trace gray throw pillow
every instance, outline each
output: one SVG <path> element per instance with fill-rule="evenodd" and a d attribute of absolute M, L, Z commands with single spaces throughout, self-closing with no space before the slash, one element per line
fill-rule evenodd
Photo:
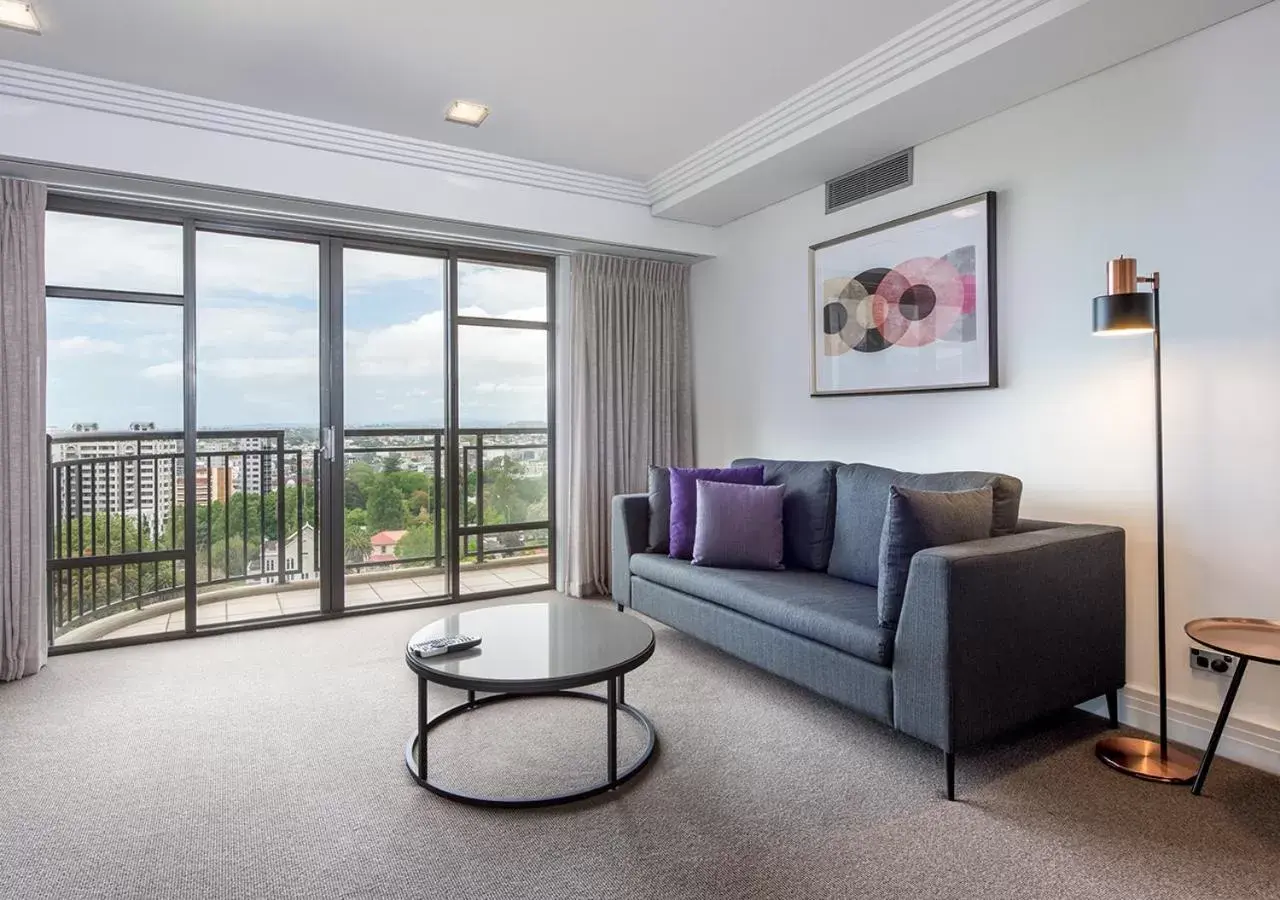
<path fill-rule="evenodd" d="M 992 537 L 1011 534 L 1016 530 L 1022 485 L 1018 479 L 993 473 L 975 472 L 908 473 L 862 463 L 840 466 L 836 475 L 835 533 L 827 571 L 834 576 L 872 586 L 879 584 L 879 556 L 889 488 L 894 485 L 920 491 L 967 491 L 990 486 L 993 491 L 993 508 Z"/>
<path fill-rule="evenodd" d="M 784 486 L 769 486 L 697 480 L 696 520 L 692 558 L 692 565 L 725 568 L 779 570 L 783 568 L 784 535 L 783 522 Z"/>
<path fill-rule="evenodd" d="M 648 472 L 649 526 L 647 552 L 667 554 L 669 550 L 671 500 L 670 489 L 670 473 L 668 467 L 650 466 Z"/>
<path fill-rule="evenodd" d="M 733 461 L 733 467 L 762 465 L 764 469 L 764 483 L 768 485 L 781 484 L 784 488 L 784 562 L 787 567 L 823 571 L 827 569 L 832 546 L 836 500 L 835 472 L 841 464 L 833 461 L 795 461 L 746 458 Z"/>
<path fill-rule="evenodd" d="M 880 545 L 878 592 L 878 615 L 882 627 L 895 628 L 902 609 L 911 561 L 917 552 L 929 548 L 988 538 L 991 534 L 993 511 L 993 491 L 990 486 L 977 490 L 951 492 L 914 490 L 897 486 L 890 486 Z"/>

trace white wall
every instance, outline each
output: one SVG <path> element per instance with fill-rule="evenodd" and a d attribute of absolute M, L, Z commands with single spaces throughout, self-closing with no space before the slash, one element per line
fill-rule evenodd
<path fill-rule="evenodd" d="M 1163 277 L 1171 696 L 1215 713 L 1226 682 L 1188 671 L 1182 623 L 1197 616 L 1280 616 L 1280 168 L 1280 3 L 1274 3 L 916 148 L 913 187 L 827 217 L 819 187 L 722 228 L 720 256 L 694 268 L 693 304 L 698 460 L 715 465 L 740 455 L 867 461 L 916 471 L 973 468 L 1010 472 L 1025 480 L 1025 516 L 1119 524 L 1129 535 L 1129 677 L 1133 686 L 1154 691 L 1154 451 L 1150 343 L 1140 339 L 1099 339 L 1091 336 L 1091 298 L 1105 290 L 1105 260 L 1124 253 Z M 808 395 L 807 245 L 989 189 L 999 191 L 999 337 L 1002 387 L 998 390 L 894 396 L 811 399 Z M 1247 675 L 1236 708 L 1242 722 L 1280 728 L 1280 672 L 1257 665 Z"/>

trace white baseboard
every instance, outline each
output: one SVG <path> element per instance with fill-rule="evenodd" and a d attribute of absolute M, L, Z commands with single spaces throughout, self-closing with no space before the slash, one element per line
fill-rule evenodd
<path fill-rule="evenodd" d="M 1218 749 L 1218 755 L 1271 773 L 1280 774 L 1280 730 L 1232 717 L 1225 728 Z M 1217 718 L 1218 710 L 1205 708 L 1171 699 L 1168 704 L 1169 736 L 1171 740 L 1200 749 L 1206 746 Z M 1151 733 L 1157 733 L 1159 728 L 1159 701 L 1157 693 L 1126 687 L 1121 693 L 1120 719 L 1123 724 Z M 1100 699 L 1081 707 L 1100 716 L 1106 716 L 1105 702 Z"/>

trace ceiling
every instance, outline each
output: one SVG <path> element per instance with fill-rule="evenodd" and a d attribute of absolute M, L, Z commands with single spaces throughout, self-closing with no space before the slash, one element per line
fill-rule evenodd
<path fill-rule="evenodd" d="M 949 0 L 684 0 L 481 0 L 469 3 L 431 3 L 420 0 L 181 0 L 34 0 L 45 33 L 38 37 L 0 29 L 0 58 L 626 178 L 645 181 L 789 97 L 953 3 Z M 443 122 L 443 110 L 455 98 L 477 99 L 494 110 L 479 130 Z"/>

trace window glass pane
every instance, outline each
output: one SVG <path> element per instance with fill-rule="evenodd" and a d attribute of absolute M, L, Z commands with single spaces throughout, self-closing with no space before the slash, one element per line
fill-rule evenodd
<path fill-rule="evenodd" d="M 52 286 L 174 294 L 183 294 L 182 262 L 182 229 L 179 225 L 56 212 L 48 212 L 46 216 L 46 283 Z"/>
<path fill-rule="evenodd" d="M 458 303 L 460 316 L 540 321 L 547 321 L 547 269 L 529 269 L 459 261 L 458 267 Z"/>
<path fill-rule="evenodd" d="M 545 559 L 546 532 L 509 530 L 509 526 L 547 520 L 549 513 L 548 495 L 550 458 L 547 426 L 547 331 L 471 325 L 458 327 L 458 377 L 460 434 L 460 523 L 481 529 L 464 542 L 464 562 L 480 565 L 515 556 Z"/>
<path fill-rule="evenodd" d="M 47 416 L 50 436 L 49 497 L 49 556 L 75 564 L 50 578 L 50 610 L 55 643 L 60 644 L 165 632 L 172 617 L 164 603 L 181 596 L 182 568 L 180 561 L 155 559 L 122 565 L 94 565 L 94 558 L 125 554 L 154 554 L 183 547 L 183 533 L 177 512 L 182 476 L 182 308 L 159 305 L 55 298 L 48 299 Z M 107 621 L 123 612 L 133 617 L 116 620 L 124 627 L 111 628 Z"/>
<path fill-rule="evenodd" d="M 350 429 L 392 425 L 443 426 L 445 407 L 444 356 L 444 260 L 392 253 L 345 249 L 343 259 L 344 393 L 345 423 Z"/>
<path fill-rule="evenodd" d="M 266 426 L 308 429 L 313 440 L 319 424 L 319 247 L 314 244 L 201 231 L 196 242 L 197 290 L 197 419 L 200 430 Z"/>
<path fill-rule="evenodd" d="M 54 298 L 47 300 L 48 344 L 47 419 L 51 433 L 80 426 L 79 430 L 126 431 L 137 423 L 163 431 L 181 431 L 183 425 L 182 358 L 182 308 L 161 305 Z"/>
<path fill-rule="evenodd" d="M 461 427 L 547 425 L 547 331 L 464 324 L 458 328 L 458 367 L 459 423 Z"/>

